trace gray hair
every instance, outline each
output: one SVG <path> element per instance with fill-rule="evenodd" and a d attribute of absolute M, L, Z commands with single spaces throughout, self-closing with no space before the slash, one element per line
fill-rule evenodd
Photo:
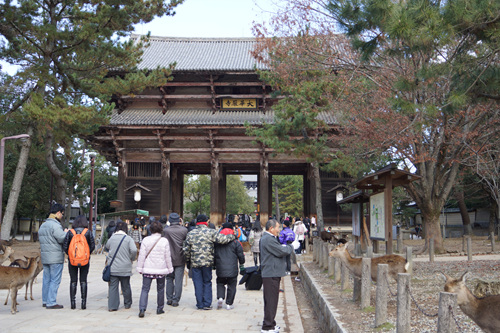
<path fill-rule="evenodd" d="M 266 225 L 266 229 L 267 231 L 270 230 L 270 229 L 275 227 L 278 223 L 278 221 L 274 219 L 271 219 L 267 221 Z"/>

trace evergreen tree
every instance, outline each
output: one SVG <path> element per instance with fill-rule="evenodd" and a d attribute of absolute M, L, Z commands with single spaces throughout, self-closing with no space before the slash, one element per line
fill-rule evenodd
<path fill-rule="evenodd" d="M 6 79 L 3 85 L 14 86 L 19 93 L 8 104 L 8 109 L 4 109 L 0 120 L 4 122 L 14 118 L 39 136 L 44 143 L 46 163 L 55 180 L 57 202 L 66 203 L 67 175 L 54 158 L 54 150 L 63 149 L 67 154 L 76 137 L 89 135 L 95 132 L 99 126 L 106 124 L 114 106 L 109 103 L 113 94 L 117 96 L 139 92 L 148 87 L 160 86 L 169 80 L 170 69 L 159 69 L 152 71 L 143 71 L 136 69 L 143 50 L 147 43 L 147 37 L 135 44 L 125 39 L 132 30 L 134 24 L 151 21 L 155 16 L 174 15 L 173 8 L 184 0 L 108 1 L 47 1 L 31 0 L 9 1 L 0 3 L 0 34 L 4 40 L 0 45 L 0 59 L 18 67 L 17 74 Z M 110 75 L 111 70 L 121 75 Z"/>

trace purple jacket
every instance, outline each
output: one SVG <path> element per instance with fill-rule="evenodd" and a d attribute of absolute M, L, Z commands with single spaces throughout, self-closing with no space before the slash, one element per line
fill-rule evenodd
<path fill-rule="evenodd" d="M 279 236 L 279 240 L 281 244 L 287 244 L 287 242 L 293 242 L 295 239 L 295 233 L 288 227 L 284 227 Z"/>

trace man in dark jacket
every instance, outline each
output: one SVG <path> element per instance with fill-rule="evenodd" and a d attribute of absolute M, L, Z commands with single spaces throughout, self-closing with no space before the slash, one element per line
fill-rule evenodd
<path fill-rule="evenodd" d="M 245 258 L 241 244 L 238 240 L 235 240 L 225 245 L 217 244 L 215 246 L 215 257 L 216 275 L 217 297 L 218 301 L 217 306 L 218 309 L 222 308 L 223 301 L 226 299 L 226 309 L 229 310 L 233 309 L 233 304 L 236 292 L 238 272 L 238 261 L 241 269 L 245 262 Z M 231 222 L 227 222 L 222 225 L 222 229 L 220 233 L 227 235 L 228 234 L 235 234 Z M 226 284 L 227 286 L 227 299 L 226 296 Z"/>
<path fill-rule="evenodd" d="M 182 282 L 185 266 L 185 260 L 183 248 L 183 244 L 186 238 L 188 231 L 182 224 L 182 221 L 178 213 L 173 212 L 169 215 L 168 220 L 170 223 L 170 227 L 164 227 L 163 236 L 169 240 L 172 263 L 175 271 L 166 276 L 166 287 L 167 305 L 178 307 L 182 292 Z"/>
<path fill-rule="evenodd" d="M 215 230 L 208 227 L 208 217 L 201 213 L 197 218 L 196 228 L 188 233 L 183 248 L 186 259 L 190 264 L 192 274 L 192 278 L 195 290 L 196 304 L 197 308 L 201 310 L 212 310 L 212 269 L 214 262 L 214 243 L 226 244 L 234 240 L 234 235 L 224 235 Z"/>
<path fill-rule="evenodd" d="M 42 302 L 47 309 L 60 309 L 64 306 L 56 303 L 58 289 L 61 281 L 64 262 L 64 254 L 62 246 L 68 230 L 63 228 L 60 222 L 64 214 L 64 206 L 55 202 L 51 207 L 49 216 L 39 229 L 39 237 L 41 253 L 41 259 L 43 266 Z"/>
<path fill-rule="evenodd" d="M 275 333 L 279 331 L 279 326 L 276 325 L 275 317 L 276 315 L 279 297 L 279 288 L 282 276 L 286 276 L 286 256 L 291 254 L 294 250 L 292 244 L 280 244 L 277 238 L 280 232 L 280 225 L 275 219 L 270 219 L 266 224 L 266 229 L 260 241 L 261 270 L 263 286 L 264 304 L 264 318 L 261 332 Z"/>

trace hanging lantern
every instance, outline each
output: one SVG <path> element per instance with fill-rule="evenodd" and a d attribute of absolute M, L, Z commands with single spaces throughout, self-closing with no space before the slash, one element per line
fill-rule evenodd
<path fill-rule="evenodd" d="M 134 191 L 134 199 L 137 203 L 138 202 L 141 200 L 141 189 L 139 188 L 135 188 Z"/>

